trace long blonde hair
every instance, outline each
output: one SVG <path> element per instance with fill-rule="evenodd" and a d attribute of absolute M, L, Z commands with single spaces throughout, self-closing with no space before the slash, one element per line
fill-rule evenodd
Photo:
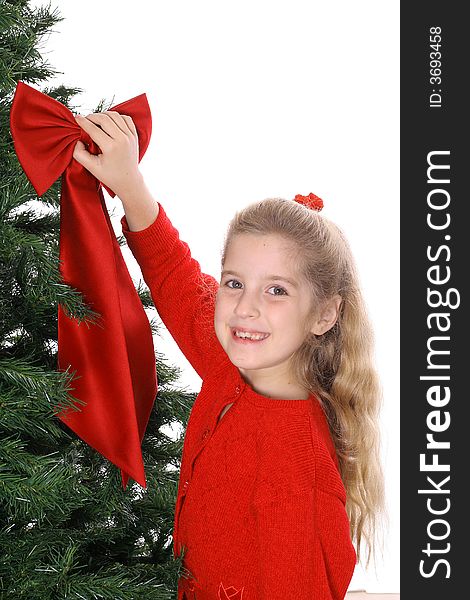
<path fill-rule="evenodd" d="M 319 337 L 311 333 L 291 359 L 292 368 L 298 382 L 319 398 L 327 418 L 339 461 L 340 472 L 347 494 L 346 508 L 350 522 L 351 536 L 359 556 L 363 539 L 368 547 L 367 564 L 374 551 L 377 535 L 379 518 L 384 508 L 384 487 L 380 456 L 380 445 L 378 424 L 381 393 L 378 377 L 373 364 L 373 334 L 359 286 L 355 263 L 349 245 L 340 229 L 321 214 L 294 201 L 280 198 L 269 198 L 252 204 L 237 212 L 228 227 L 222 254 L 222 267 L 233 236 L 248 233 L 261 235 L 278 234 L 292 243 L 297 250 L 302 273 L 312 289 L 314 306 L 319 306 L 338 293 L 342 299 L 338 319 L 330 330 Z"/>

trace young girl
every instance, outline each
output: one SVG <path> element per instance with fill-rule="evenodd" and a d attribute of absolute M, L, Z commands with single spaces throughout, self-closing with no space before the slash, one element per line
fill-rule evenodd
<path fill-rule="evenodd" d="M 318 213 L 321 201 L 315 197 L 296 197 L 296 201 L 273 198 L 250 205 L 236 214 L 229 227 L 223 251 L 220 284 L 201 270 L 160 204 L 153 199 L 138 169 L 138 138 L 132 118 L 110 111 L 78 117 L 77 122 L 101 148 L 102 154 L 93 157 L 78 140 L 73 157 L 121 198 L 126 213 L 121 222 L 126 240 L 140 266 L 160 317 L 202 380 L 202 388 L 191 411 L 184 442 L 173 534 L 174 556 L 182 554 L 189 576 L 179 578 L 178 600 L 343 600 L 353 573 L 362 539 L 372 546 L 375 521 L 383 499 L 377 428 L 379 389 L 371 355 L 371 333 L 349 247 L 339 229 Z"/>

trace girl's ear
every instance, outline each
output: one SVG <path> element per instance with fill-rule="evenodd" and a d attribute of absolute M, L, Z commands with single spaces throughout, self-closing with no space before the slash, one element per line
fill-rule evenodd
<path fill-rule="evenodd" d="M 310 331 L 316 335 L 322 335 L 334 326 L 338 318 L 342 300 L 340 295 L 337 294 L 324 304 L 322 309 L 316 319 Z"/>

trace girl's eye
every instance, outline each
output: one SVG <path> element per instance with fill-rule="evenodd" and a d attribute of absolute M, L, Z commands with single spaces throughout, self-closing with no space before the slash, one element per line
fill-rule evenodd
<path fill-rule="evenodd" d="M 232 289 L 240 289 L 237 284 L 239 284 L 241 287 L 241 283 L 239 281 L 235 280 L 229 280 L 224 284 L 228 287 Z M 234 285 L 231 285 L 232 284 Z"/>
<path fill-rule="evenodd" d="M 281 287 L 277 286 L 273 286 L 270 288 L 269 289 L 274 291 L 272 295 L 279 296 L 283 295 L 287 295 L 287 293 L 285 289 Z"/>
<path fill-rule="evenodd" d="M 224 285 L 229 288 L 232 289 L 242 289 L 243 284 L 237 280 L 231 279 L 233 280 L 227 280 Z M 288 295 L 285 289 L 281 287 L 277 286 L 273 286 L 268 290 L 275 290 L 269 295 L 278 296 Z"/>

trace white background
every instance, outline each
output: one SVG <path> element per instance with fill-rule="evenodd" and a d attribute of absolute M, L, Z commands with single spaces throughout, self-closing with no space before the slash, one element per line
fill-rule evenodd
<path fill-rule="evenodd" d="M 80 87 L 85 91 L 75 99 L 78 113 L 92 113 L 101 99 L 117 104 L 144 92 L 148 95 L 153 119 L 152 141 L 140 166 L 151 190 L 163 206 L 205 271 L 219 278 L 222 242 L 228 222 L 236 210 L 249 203 L 271 196 L 290 198 L 313 191 L 325 200 L 324 214 L 343 228 L 353 248 L 376 337 L 376 358 L 384 393 L 382 420 L 383 453 L 389 520 L 382 557 L 366 571 L 358 566 L 349 589 L 366 589 L 370 592 L 399 592 L 399 1 L 349 1 L 201 0 L 65 1 L 52 2 L 64 19 L 45 40 L 41 53 L 61 74 L 46 84 Z M 154 339 L 157 350 L 183 369 L 181 386 L 198 392 L 202 382 L 166 332 Z M 107 200 L 118 236 L 121 232 L 119 218 L 124 214 L 119 199 Z M 127 247 L 122 251 L 136 284 L 141 273 Z M 42 6 L 44 2 L 33 1 L 30 6 Z"/>

